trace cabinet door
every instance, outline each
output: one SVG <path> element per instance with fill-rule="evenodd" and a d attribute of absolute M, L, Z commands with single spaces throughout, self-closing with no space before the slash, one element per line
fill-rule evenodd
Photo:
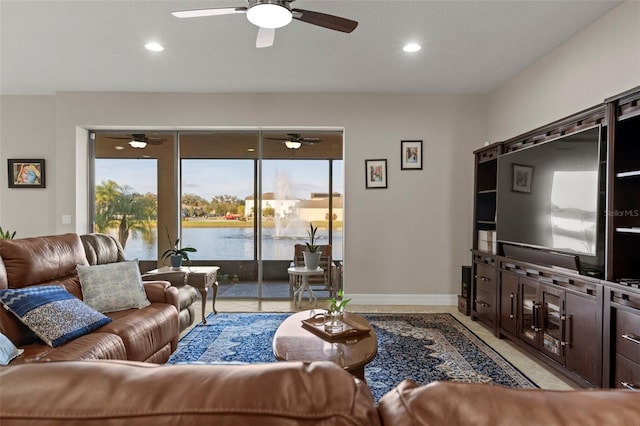
<path fill-rule="evenodd" d="M 566 296 L 565 333 L 565 345 L 566 367 L 596 386 L 601 386 L 601 370 L 602 365 L 601 356 L 602 342 L 596 301 L 582 296 L 567 292 Z"/>
<path fill-rule="evenodd" d="M 564 348 L 563 344 L 565 335 L 564 322 L 564 301 L 565 291 L 544 285 L 540 285 L 540 291 L 539 296 L 541 303 L 538 309 L 538 317 L 541 322 L 541 332 L 540 351 L 562 364 L 564 363 Z"/>
<path fill-rule="evenodd" d="M 500 327 L 505 330 L 515 335 L 517 332 L 517 316 L 518 286 L 519 280 L 517 275 L 509 272 L 501 271 L 500 288 Z"/>
<path fill-rule="evenodd" d="M 519 285 L 520 300 L 518 316 L 518 336 L 525 342 L 537 348 L 539 347 L 538 334 L 540 330 L 538 315 L 538 288 L 539 286 L 537 282 L 526 278 L 521 278 Z"/>

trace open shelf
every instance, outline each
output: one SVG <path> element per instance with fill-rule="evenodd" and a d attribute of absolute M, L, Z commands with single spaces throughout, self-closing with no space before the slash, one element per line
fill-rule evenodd
<path fill-rule="evenodd" d="M 612 233 L 609 243 L 609 251 L 610 265 L 607 277 L 608 281 L 614 281 L 623 277 L 640 277 L 640 254 L 637 249 L 640 245 L 640 139 L 640 98 L 637 93 L 628 98 L 618 100 L 614 142 L 612 146 L 614 150 L 610 156 L 614 161 L 609 166 L 613 172 L 609 188 L 611 195 L 609 199 L 611 203 L 608 212 Z"/>

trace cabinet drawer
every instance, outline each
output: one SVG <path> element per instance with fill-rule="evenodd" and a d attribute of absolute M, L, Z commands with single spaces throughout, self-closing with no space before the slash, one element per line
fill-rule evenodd
<path fill-rule="evenodd" d="M 495 304 L 495 295 L 491 293 L 483 291 L 478 291 L 475 296 L 474 305 L 476 311 L 480 317 L 488 319 L 493 323 L 496 311 Z"/>
<path fill-rule="evenodd" d="M 620 354 L 616 354 L 615 379 L 614 387 L 619 388 L 625 388 L 629 389 L 640 390 L 640 364 L 635 363 Z"/>
<path fill-rule="evenodd" d="M 636 363 L 640 363 L 640 315 L 620 309 L 616 309 L 616 332 L 615 341 L 616 353 L 621 355 Z"/>
<path fill-rule="evenodd" d="M 482 264 L 476 264 L 476 275 L 475 280 L 476 284 L 476 288 L 478 292 L 482 291 L 491 293 L 495 295 L 496 288 L 494 276 L 494 268 L 490 266 Z"/>

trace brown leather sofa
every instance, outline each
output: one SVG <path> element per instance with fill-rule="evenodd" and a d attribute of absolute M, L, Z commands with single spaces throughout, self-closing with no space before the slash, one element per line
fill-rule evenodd
<path fill-rule="evenodd" d="M 162 363 L 166 362 L 172 352 L 176 349 L 179 335 L 178 312 L 178 291 L 166 281 L 143 282 L 145 292 L 151 304 L 143 308 L 106 313 L 113 321 L 90 333 L 53 348 L 36 339 L 35 335 L 12 314 L 4 309 L 0 309 L 0 331 L 18 347 L 26 351 L 13 361 L 11 365 L 28 362 L 45 361 L 95 359 L 118 359 Z M 87 265 L 87 259 L 80 237 L 76 234 L 68 234 L 10 240 L 0 240 L 0 289 L 56 284 L 63 286 L 68 292 L 82 300 L 81 284 L 76 271 L 76 264 Z"/>
<path fill-rule="evenodd" d="M 375 405 L 368 386 L 335 364 L 328 362 L 303 363 L 297 362 L 245 365 L 157 365 L 122 361 L 74 361 L 0 367 L 0 423 L 4 426 L 35 424 L 42 425 L 189 425 L 212 424 L 226 426 L 246 425 L 275 426 L 307 425 L 426 426 L 465 425 L 508 426 L 557 426 L 561 425 L 596 426 L 637 425 L 640 418 L 640 393 L 623 390 L 590 390 L 562 391 L 509 389 L 491 385 L 438 382 L 419 387 L 409 381 L 402 382 Z"/>
<path fill-rule="evenodd" d="M 195 308 L 192 306 L 198 297 L 198 293 L 196 289 L 186 283 L 187 276 L 184 272 L 176 271 L 171 271 L 164 273 L 158 273 L 151 275 L 142 275 L 143 281 L 167 281 L 178 290 L 179 304 L 179 320 L 181 332 L 190 326 L 195 321 Z M 125 256 L 124 251 L 118 240 L 107 234 L 95 233 L 79 235 L 83 244 L 88 263 L 91 265 L 97 265 L 125 261 Z"/>

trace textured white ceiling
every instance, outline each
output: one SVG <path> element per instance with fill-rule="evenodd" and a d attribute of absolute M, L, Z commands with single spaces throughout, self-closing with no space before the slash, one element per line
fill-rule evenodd
<path fill-rule="evenodd" d="M 118 0 L 50 1 L 0 0 L 0 94 L 48 94 L 63 91 L 227 92 L 366 92 L 411 93 L 487 93 L 496 88 L 619 4 L 619 1 L 409 1 L 391 0 L 344 1 L 296 0 L 292 7 L 338 15 L 359 21 L 359 27 L 350 35 L 296 21 L 277 31 L 274 47 L 255 49 L 256 29 L 243 14 L 192 19 L 177 19 L 169 13 L 175 10 L 247 5 L 245 0 L 174 1 Z M 148 52 L 142 46 L 151 39 L 160 42 L 167 48 L 161 53 Z M 410 40 L 421 43 L 424 49 L 413 54 L 403 53 L 401 47 Z"/>

